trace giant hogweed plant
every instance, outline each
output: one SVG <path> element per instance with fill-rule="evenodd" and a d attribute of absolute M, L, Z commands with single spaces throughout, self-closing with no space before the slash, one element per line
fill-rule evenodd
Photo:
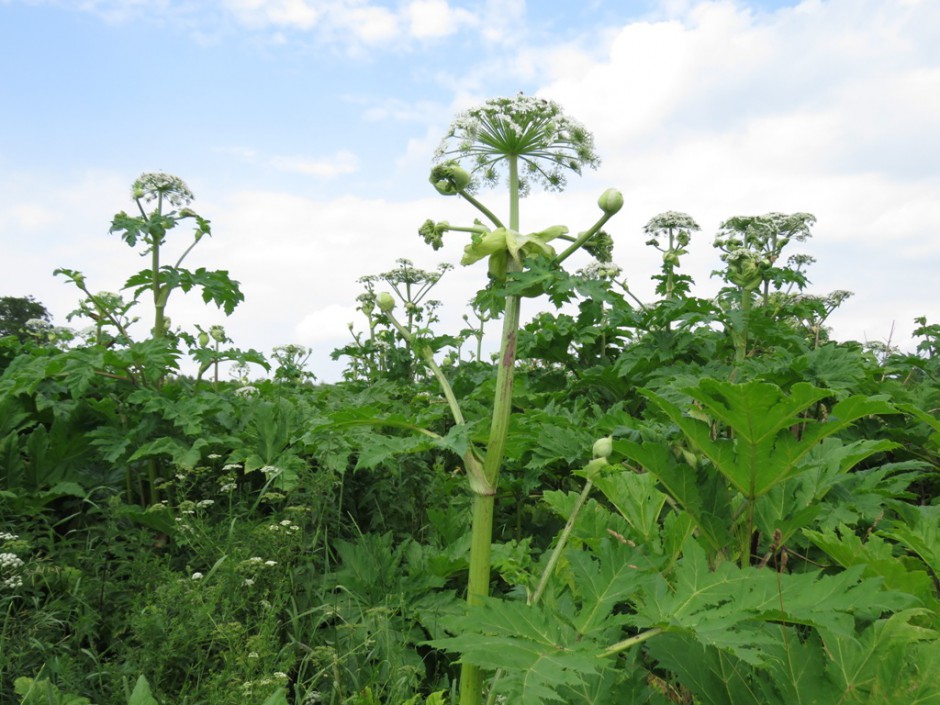
<path fill-rule="evenodd" d="M 220 351 L 209 346 L 210 336 L 200 334 L 179 336 L 173 333 L 167 307 L 173 291 L 187 292 L 198 288 L 205 302 L 214 304 L 230 316 L 244 298 L 238 283 L 225 270 L 187 269 L 182 264 L 204 237 L 211 235 L 210 221 L 189 208 L 195 196 L 182 179 L 166 173 L 144 173 L 134 183 L 130 192 L 138 213 L 119 212 L 113 217 L 110 232 L 117 233 L 128 246 L 141 249 L 140 255 L 149 259 L 148 266 L 127 279 L 122 289 L 131 291 L 130 301 L 109 292 L 94 293 L 89 289 L 85 276 L 77 270 L 58 268 L 54 273 L 66 276 L 86 297 L 73 315 L 87 316 L 94 321 L 96 342 L 108 345 L 119 344 L 139 347 L 140 353 L 124 371 L 130 382 L 158 387 L 169 371 L 176 369 L 176 338 L 181 337 L 189 343 L 193 356 L 201 366 L 200 375 L 221 359 L 242 360 L 264 365 L 264 359 L 254 351 Z M 149 339 L 143 343 L 135 343 L 129 328 L 138 319 L 129 313 L 146 295 L 152 300 L 152 322 Z M 191 240 L 180 244 L 177 258 L 167 261 L 170 232 L 188 222 L 194 225 Z"/>
<path fill-rule="evenodd" d="M 126 279 L 123 289 L 131 291 L 129 301 L 119 294 L 91 291 L 82 272 L 64 268 L 55 270 L 73 283 L 85 297 L 73 315 L 88 317 L 94 322 L 93 345 L 76 353 L 96 374 L 130 384 L 138 392 L 122 397 L 122 428 L 97 428 L 95 441 L 109 461 L 125 458 L 129 467 L 136 462 L 147 463 L 147 493 L 152 502 L 158 501 L 158 459 L 172 443 L 160 431 L 180 418 L 180 410 L 166 410 L 166 399 L 158 398 L 169 374 L 178 369 L 181 341 L 188 345 L 190 354 L 199 365 L 197 381 L 211 368 L 223 360 L 257 363 L 267 369 L 269 364 L 257 351 L 220 347 L 229 341 L 220 325 L 207 330 L 197 327 L 197 334 L 174 331 L 166 308 L 174 291 L 188 292 L 198 288 L 205 303 L 214 303 L 229 316 L 244 298 L 239 286 L 225 270 L 189 269 L 182 265 L 196 246 L 211 233 L 210 221 L 192 210 L 193 193 L 182 179 L 165 173 L 144 173 L 134 183 L 130 192 L 138 213 L 118 212 L 109 229 L 148 260 L 148 266 Z M 152 301 L 152 323 L 149 338 L 136 342 L 130 328 L 138 319 L 131 313 L 146 297 Z M 170 248 L 170 234 L 190 221 L 194 226 L 191 237 Z M 139 446 L 135 451 L 129 447 L 129 438 L 140 431 Z M 127 428 L 130 419 L 138 422 L 136 430 Z M 168 262 L 168 251 L 180 254 Z M 165 409 L 158 416 L 153 409 Z"/>
<path fill-rule="evenodd" d="M 498 309 L 502 316 L 501 342 L 497 358 L 495 391 L 486 446 L 480 449 L 465 439 L 459 445 L 472 494 L 471 543 L 467 598 L 469 606 L 480 605 L 489 593 L 494 504 L 509 431 L 521 298 L 542 292 L 542 287 L 527 284 L 518 276 L 535 262 L 557 268 L 578 249 L 605 241 L 601 228 L 624 204 L 620 193 L 610 188 L 598 200 L 603 215 L 589 228 L 574 238 L 563 225 L 525 234 L 520 225 L 520 199 L 536 183 L 550 190 L 562 190 L 568 172 L 580 173 L 584 167 L 594 168 L 599 164 L 591 135 L 581 124 L 566 116 L 554 102 L 519 95 L 513 98 L 495 98 L 460 115 L 452 125 L 436 155 L 439 163 L 431 170 L 430 182 L 441 195 L 463 199 L 483 215 L 471 225 L 459 226 L 428 220 L 420 229 L 421 236 L 437 250 L 447 232 L 464 232 L 471 235 L 460 264 L 467 266 L 485 260 L 493 287 L 505 293 Z M 466 428 L 467 420 L 445 374 L 434 359 L 431 347 L 420 342 L 394 314 L 395 300 L 389 292 L 376 295 L 377 306 L 421 358 L 439 381 L 457 428 Z M 497 184 L 504 173 L 508 191 L 508 217 L 505 222 L 475 196 L 475 180 L 491 185 Z M 460 705 L 477 705 L 482 701 L 483 673 L 477 665 L 467 662 L 461 668 Z M 551 243 L 556 240 L 568 241 L 568 245 L 559 253 Z"/>

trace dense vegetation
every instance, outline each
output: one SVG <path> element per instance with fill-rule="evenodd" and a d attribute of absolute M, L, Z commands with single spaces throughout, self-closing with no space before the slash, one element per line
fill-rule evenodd
<path fill-rule="evenodd" d="M 728 218 L 714 240 L 721 294 L 701 299 L 680 264 L 699 228 L 689 215 L 669 211 L 646 225 L 647 244 L 663 253 L 654 301 L 640 301 L 620 278 L 607 228 L 623 201 L 614 190 L 601 195 L 599 221 L 574 238 L 562 227 L 522 235 L 518 199 L 532 183 L 561 189 L 566 171 L 597 164 L 589 134 L 550 103 L 521 98 L 489 102 L 455 121 L 431 178 L 439 193 L 468 200 L 487 220 L 464 227 L 428 220 L 419 233 L 433 247 L 451 230 L 470 234 L 463 265 L 487 259 L 488 271 L 458 333 L 439 332 L 431 291 L 448 267 L 427 273 L 403 259 L 393 270 L 364 278 L 359 305 L 368 327 L 335 355 L 347 361 L 344 382 L 316 385 L 300 346 L 278 347 L 270 358 L 234 347 L 220 327 L 181 332 L 168 319 L 170 294 L 194 290 L 231 314 L 243 297 L 228 273 L 181 266 L 211 225 L 189 208 L 193 194 L 174 176 L 147 174 L 134 184 L 135 215 L 117 214 L 111 230 L 150 256 L 150 266 L 127 279 L 127 296 L 95 292 L 79 271 L 60 270 L 82 293 L 75 313 L 95 325 L 79 334 L 51 326 L 43 315 L 2 330 L 0 386 L 0 702 L 54 705 L 292 704 L 375 705 L 466 703 L 940 703 L 940 416 L 940 327 L 919 318 L 915 354 L 830 340 L 825 320 L 848 294 L 808 292 L 810 259 L 791 250 L 811 235 L 814 218 L 804 213 Z M 474 183 L 497 180 L 504 167 L 511 200 L 507 226 L 476 198 Z M 164 262 L 172 229 L 189 222 L 196 231 L 174 264 Z M 501 349 L 493 362 L 484 358 L 482 341 L 490 322 L 502 325 Z M 583 247 L 597 262 L 574 273 L 563 268 L 568 255 Z M 135 338 L 132 322 L 151 302 L 151 330 Z M 238 380 L 218 379 L 222 361 L 237 362 Z M 521 299 L 543 313 L 520 325 Z M 178 374 L 185 355 L 198 364 L 194 378 Z"/>

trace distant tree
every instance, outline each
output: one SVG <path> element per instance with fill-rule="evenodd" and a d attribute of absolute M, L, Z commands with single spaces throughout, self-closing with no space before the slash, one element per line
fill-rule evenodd
<path fill-rule="evenodd" d="M 27 330 L 27 322 L 34 320 L 41 321 L 46 324 L 51 323 L 51 315 L 43 304 L 35 300 L 32 296 L 18 297 L 6 296 L 8 297 L 0 297 L 0 337 L 14 336 L 21 342 L 26 342 L 29 337 Z"/>

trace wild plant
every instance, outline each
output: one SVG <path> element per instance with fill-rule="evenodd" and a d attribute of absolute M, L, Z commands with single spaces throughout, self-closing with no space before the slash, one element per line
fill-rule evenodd
<path fill-rule="evenodd" d="M 817 219 L 809 213 L 784 214 L 775 212 L 760 216 L 735 216 L 722 223 L 713 245 L 722 252 L 721 257 L 726 269 L 717 273 L 731 286 L 722 291 L 720 299 L 738 307 L 728 312 L 729 325 L 735 352 L 735 364 L 738 368 L 747 356 L 755 293 L 760 299 L 760 304 L 766 309 L 770 307 L 772 291 L 788 294 L 795 288 L 800 292 L 808 282 L 803 268 L 814 260 L 804 255 L 793 255 L 785 267 L 778 264 L 784 249 L 791 241 L 803 242 L 812 236 L 810 229 Z"/>
<path fill-rule="evenodd" d="M 471 238 L 460 264 L 469 265 L 485 259 L 494 288 L 503 299 L 496 307 L 502 314 L 502 334 L 496 366 L 496 385 L 486 446 L 481 450 L 465 440 L 461 442 L 463 460 L 473 497 L 470 560 L 467 594 L 468 605 L 478 605 L 489 594 L 494 503 L 509 430 L 521 299 L 544 291 L 520 275 L 536 261 L 556 269 L 575 251 L 592 243 L 606 222 L 622 207 L 623 197 L 611 188 L 598 199 L 602 215 L 590 228 L 573 238 L 565 226 L 556 226 L 524 235 L 520 225 L 520 199 L 536 183 L 554 191 L 563 189 L 568 170 L 579 174 L 584 167 L 596 167 L 599 162 L 590 133 L 579 123 L 567 117 L 556 103 L 520 95 L 514 98 L 496 98 L 460 115 L 452 125 L 436 155 L 440 163 L 431 170 L 430 182 L 441 195 L 463 198 L 486 219 L 469 226 L 453 226 L 446 222 L 426 221 L 419 234 L 437 250 L 448 231 L 468 232 Z M 468 424 L 447 377 L 433 357 L 433 350 L 414 336 L 394 315 L 395 299 L 387 292 L 380 292 L 375 303 L 437 378 L 458 429 Z M 495 185 L 505 167 L 509 199 L 507 224 L 474 196 L 474 176 L 486 184 Z M 477 705 L 482 701 L 483 673 L 476 665 L 465 663 L 461 670 L 461 705 Z M 560 238 L 571 243 L 559 254 L 549 242 Z M 460 167 L 462 159 L 467 162 L 470 170 Z"/>
<path fill-rule="evenodd" d="M 59 267 L 55 272 L 64 276 L 81 291 L 85 298 L 73 315 L 86 315 L 94 321 L 96 342 L 129 345 L 134 341 L 129 328 L 137 319 L 129 313 L 148 294 L 152 302 L 152 323 L 149 339 L 164 345 L 156 346 L 173 350 L 175 336 L 167 310 L 169 299 L 174 291 L 187 292 L 195 288 L 200 290 L 204 302 L 213 303 L 230 315 L 244 298 L 238 283 L 224 270 L 211 271 L 201 267 L 191 271 L 182 264 L 202 239 L 211 234 L 210 222 L 189 207 L 194 198 L 192 191 L 180 178 L 164 173 L 144 173 L 134 182 L 131 192 L 138 214 L 132 215 L 122 211 L 113 217 L 110 232 L 117 233 L 128 246 L 141 249 L 141 256 L 150 257 L 150 266 L 127 278 L 123 288 L 131 291 L 130 301 L 110 292 L 93 293 L 88 287 L 85 276 L 79 271 Z M 146 364 L 136 359 L 126 372 L 132 382 L 158 385 L 170 370 L 175 368 L 175 356 L 148 359 Z M 191 220 L 195 225 L 191 241 L 176 248 L 180 253 L 173 264 L 166 264 L 169 232 Z"/>
<path fill-rule="evenodd" d="M 409 335 L 421 337 L 436 350 L 452 342 L 450 338 L 433 339 L 431 327 L 438 319 L 435 312 L 441 301 L 429 299 L 428 295 L 452 265 L 442 264 L 433 272 L 417 268 L 410 260 L 402 258 L 397 261 L 398 266 L 383 273 L 361 277 L 359 281 L 366 290 L 356 298 L 359 302 L 358 310 L 362 312 L 368 322 L 365 333 L 357 332 L 353 323 L 348 324 L 354 342 L 332 353 L 333 360 L 345 355 L 351 359 L 347 372 L 347 379 L 363 378 L 374 381 L 380 377 L 413 381 L 418 370 L 414 369 L 413 356 L 406 351 L 407 343 L 376 305 L 376 286 L 387 287 L 404 309 L 405 313 L 402 325 Z"/>
<path fill-rule="evenodd" d="M 93 346 L 73 351 L 72 360 L 63 360 L 56 373 L 87 389 L 89 375 L 96 375 L 131 385 L 113 397 L 119 409 L 111 409 L 114 423 L 100 423 L 94 440 L 109 461 L 124 460 L 127 469 L 126 486 L 129 498 L 136 493 L 144 501 L 156 504 L 159 500 L 158 480 L 166 454 L 192 466 L 191 448 L 182 449 L 175 437 L 182 409 L 170 409 L 161 397 L 170 393 L 164 387 L 169 373 L 179 369 L 180 342 L 188 343 L 190 355 L 200 364 L 196 384 L 210 368 L 215 368 L 214 379 L 218 383 L 218 364 L 224 359 L 269 366 L 260 353 L 221 347 L 230 342 L 221 325 L 206 330 L 197 326 L 196 335 L 174 330 L 167 311 L 171 294 L 199 289 L 205 303 L 213 303 L 230 315 L 244 297 L 237 282 L 224 270 L 188 269 L 182 265 L 202 239 L 211 234 L 210 222 L 189 207 L 195 196 L 180 178 L 162 173 L 145 173 L 133 183 L 131 195 L 138 213 L 130 215 L 122 211 L 114 216 L 111 227 L 129 247 L 140 249 L 141 256 L 149 257 L 149 266 L 126 279 L 123 289 L 131 292 L 128 300 L 111 292 L 92 293 L 82 272 L 62 268 L 55 271 L 70 280 L 85 296 L 73 315 L 88 316 L 94 323 Z M 152 325 L 148 339 L 136 342 L 130 329 L 137 319 L 132 312 L 148 296 L 152 302 Z M 173 247 L 170 235 L 188 221 L 195 226 L 190 240 Z M 136 477 L 133 468 L 145 466 L 146 480 Z M 179 252 L 175 259 L 167 260 L 169 250 Z"/>

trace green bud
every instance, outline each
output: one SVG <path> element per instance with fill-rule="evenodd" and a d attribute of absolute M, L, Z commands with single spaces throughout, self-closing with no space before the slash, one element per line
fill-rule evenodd
<path fill-rule="evenodd" d="M 598 205 L 605 214 L 610 215 L 616 214 L 622 207 L 624 203 L 624 199 L 622 193 L 618 190 L 613 188 L 609 188 L 602 194 L 598 200 Z"/>
<path fill-rule="evenodd" d="M 391 294 L 387 292 L 382 292 L 377 295 L 376 302 L 380 310 L 384 313 L 390 313 L 395 307 L 395 301 Z"/>
<path fill-rule="evenodd" d="M 210 327 L 209 333 L 213 340 L 220 343 L 225 341 L 225 333 L 223 327 L 219 325 L 215 325 Z"/>
<path fill-rule="evenodd" d="M 613 449 L 611 436 L 603 437 L 595 441 L 592 451 L 594 459 L 607 458 L 611 455 Z"/>
<path fill-rule="evenodd" d="M 199 333 L 198 340 L 200 347 L 207 347 L 209 340 L 209 334 L 204 331 Z"/>
<path fill-rule="evenodd" d="M 471 177 L 469 173 L 463 169 L 454 161 L 450 161 L 434 166 L 428 179 L 439 193 L 450 196 L 455 195 L 467 188 L 471 182 Z"/>

